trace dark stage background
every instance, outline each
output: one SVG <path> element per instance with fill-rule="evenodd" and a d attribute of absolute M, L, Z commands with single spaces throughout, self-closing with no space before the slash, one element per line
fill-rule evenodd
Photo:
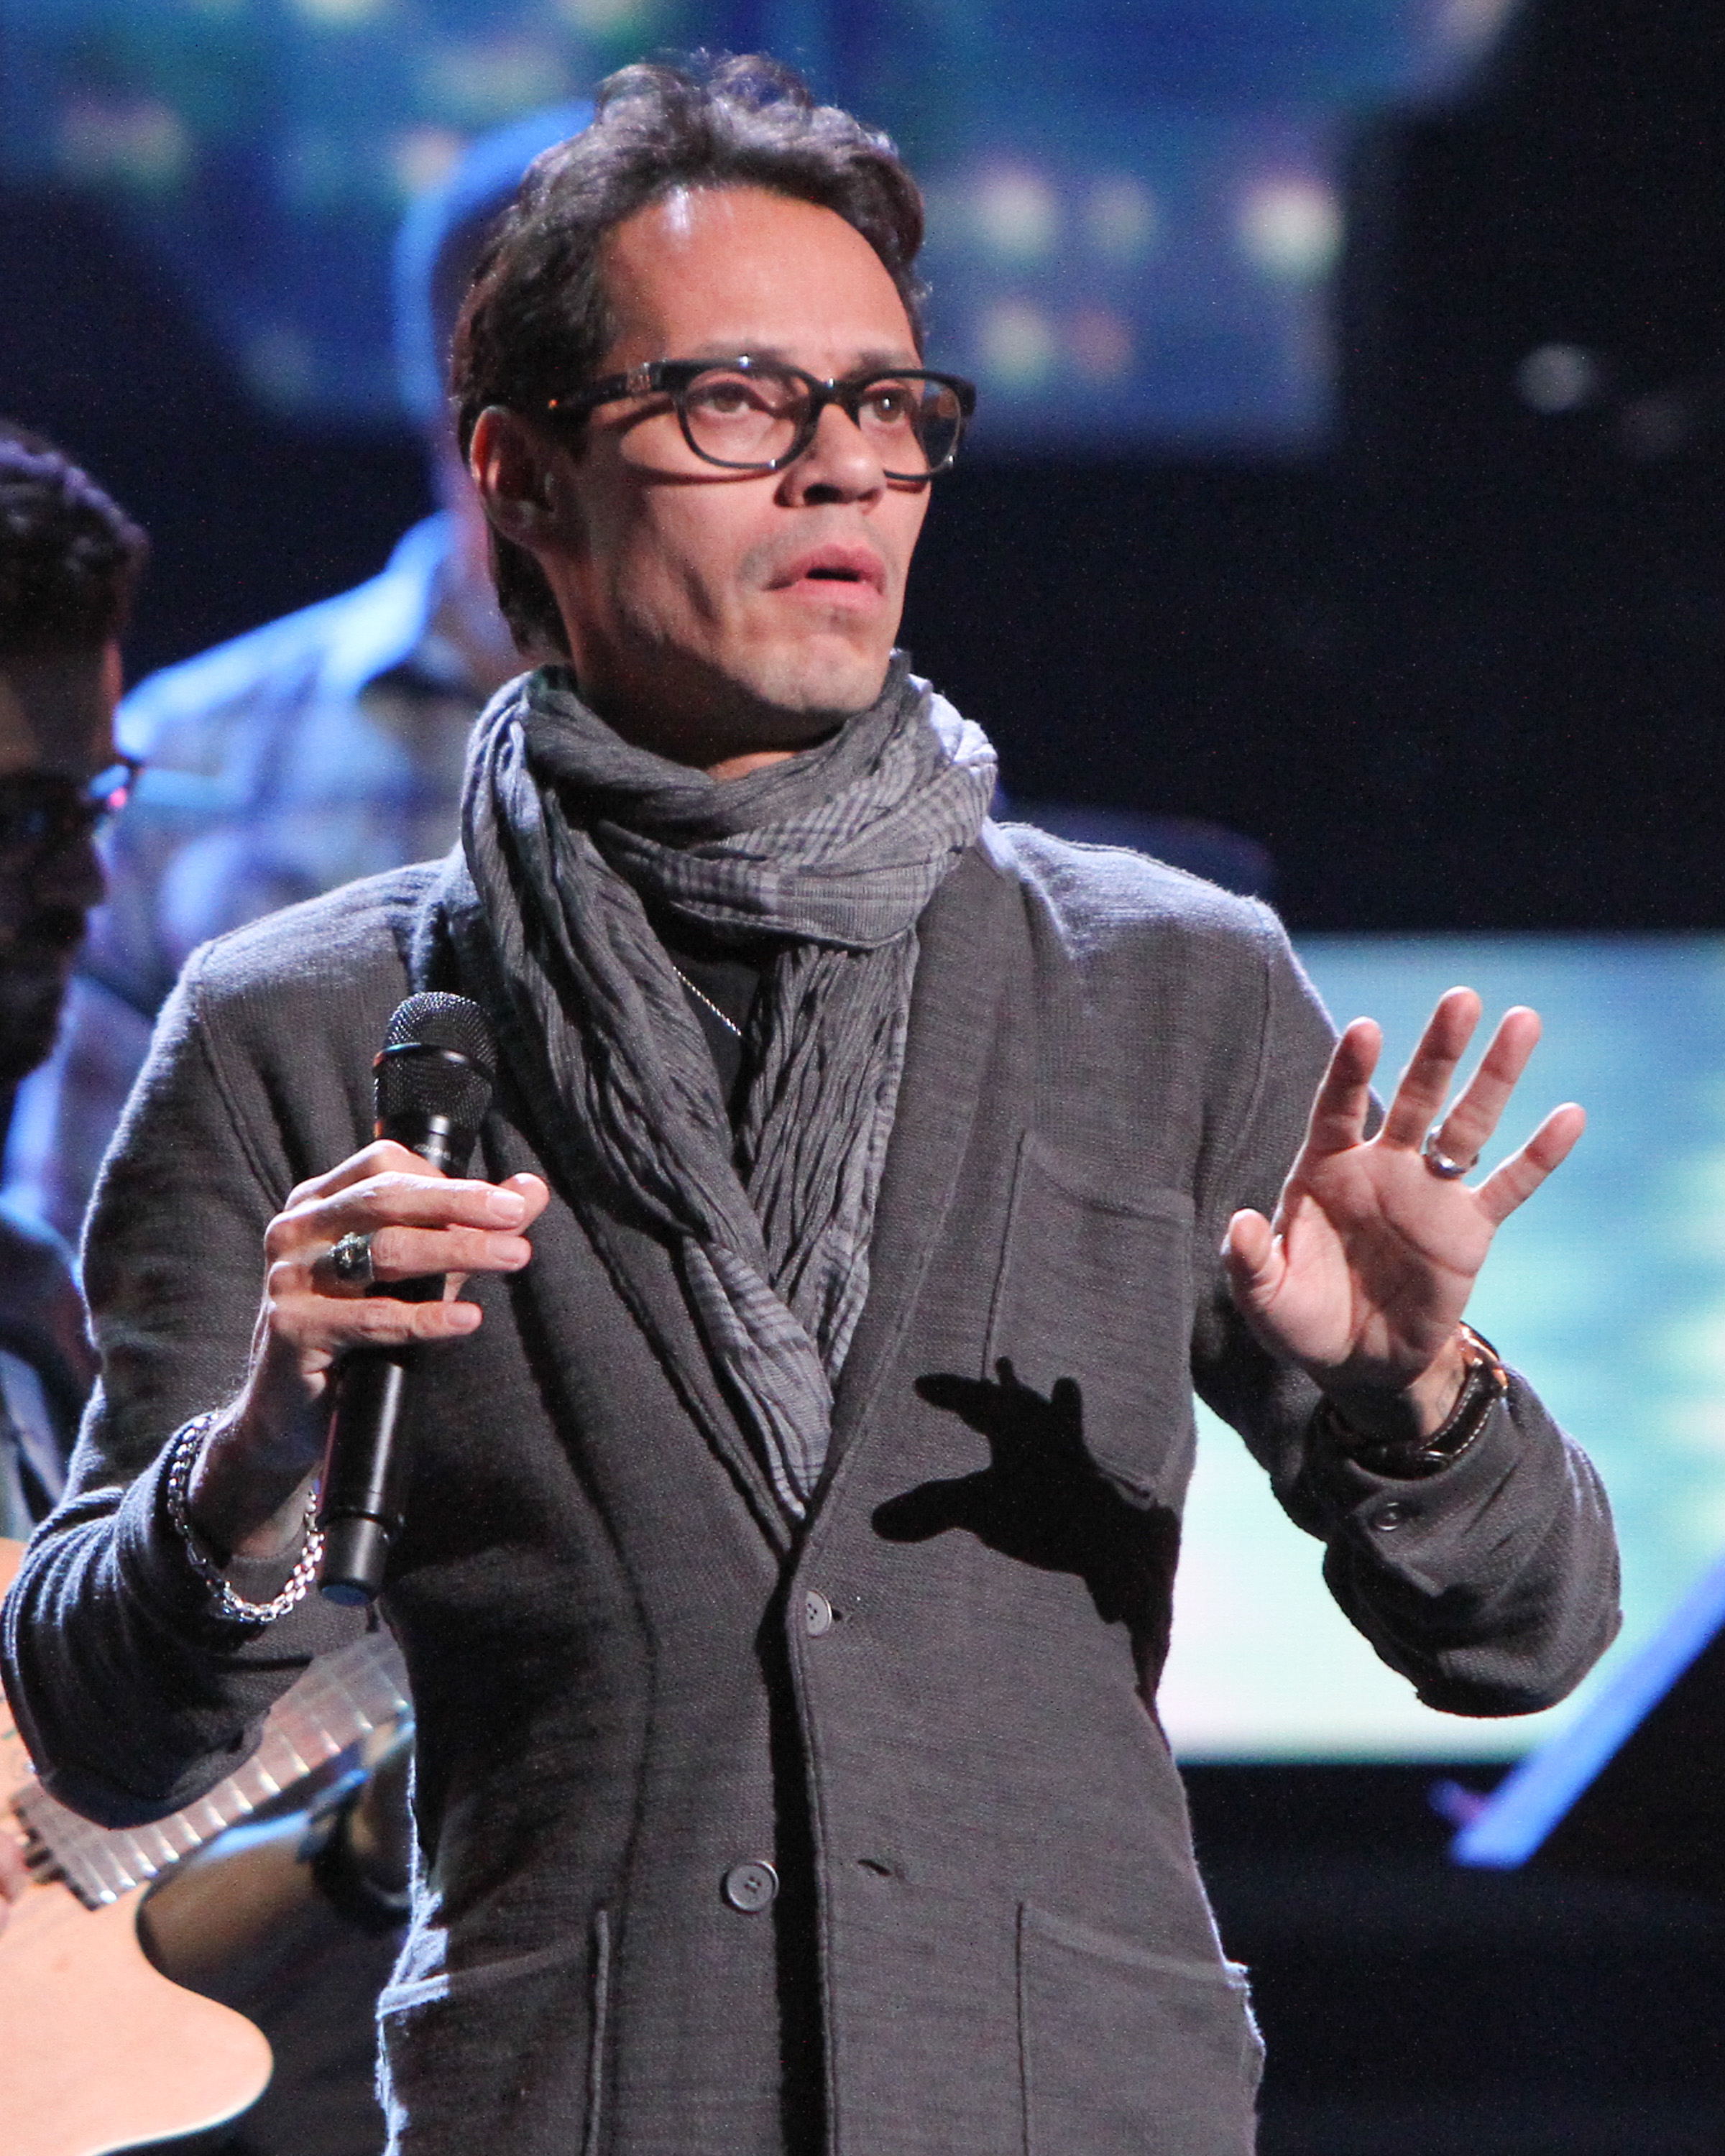
<path fill-rule="evenodd" d="M 919 663 L 990 729 L 1020 793 L 1214 818 L 1270 847 L 1291 923 L 1332 928 L 1696 928 L 1720 923 L 1718 725 L 1725 662 L 1725 21 L 1705 0 L 1543 0 L 1512 28 L 1486 83 L 1455 108 L 1373 124 L 1351 146 L 1347 250 L 1336 303 L 1342 422 L 1328 449 L 1265 456 L 979 456 L 944 484 L 925 540 L 906 634 Z M 417 445 L 400 430 L 294 427 L 253 404 L 183 297 L 101 199 L 45 183 L 0 192 L 0 389 L 8 409 L 70 443 L 151 526 L 158 556 L 131 652 L 140 671 L 367 574 L 425 500 Z M 1539 411 L 1526 400 L 1530 358 L 1564 368 L 1572 405 Z"/>
<path fill-rule="evenodd" d="M 1290 923 L 1322 929 L 1713 930 L 1725 927 L 1718 836 L 1725 798 L 1725 17 L 1716 0 L 1536 0 L 1461 100 L 1355 127 L 1347 153 L 1347 245 L 1334 299 L 1340 418 L 1326 447 L 981 455 L 945 485 L 929 523 L 906 635 L 920 664 L 996 738 L 1009 786 L 1023 795 L 1213 819 L 1269 848 Z M 1271 2052 L 1263 2143 L 1269 2155 L 1669 2156 L 1725 2148 L 1725 1928 L 1710 1905 L 1603 1882 L 1455 1871 L 1420 1766 L 1204 1766 L 1189 1773 L 1199 1834 L 1230 1951 L 1251 1964 Z M 0 190 L 0 408 L 65 442 L 151 526 L 157 557 L 131 650 L 141 671 L 357 580 L 425 505 L 418 445 L 398 429 L 335 429 L 265 413 L 131 224 L 100 195 L 21 177 Z"/>

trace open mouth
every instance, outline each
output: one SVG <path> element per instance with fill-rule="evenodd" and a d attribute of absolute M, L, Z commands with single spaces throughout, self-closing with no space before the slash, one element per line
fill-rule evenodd
<path fill-rule="evenodd" d="M 827 542 L 787 562 L 773 581 L 776 589 L 806 590 L 819 586 L 824 597 L 864 602 L 885 594 L 886 582 L 885 565 L 874 549 L 855 543 Z"/>

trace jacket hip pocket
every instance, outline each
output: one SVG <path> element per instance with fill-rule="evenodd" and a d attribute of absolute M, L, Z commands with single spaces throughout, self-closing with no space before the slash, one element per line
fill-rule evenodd
<path fill-rule="evenodd" d="M 1019 1919 L 1019 2004 L 1026 2156 L 1250 2156 L 1255 2143 L 1254 2109 L 1264 2051 L 1250 2008 L 1245 1972 L 1231 1964 L 1164 1957 L 1023 1905 Z"/>
<path fill-rule="evenodd" d="M 389 2129 L 392 2156 L 464 2156 L 472 2148 L 503 2146 L 527 2156 L 555 2150 L 558 2156 L 598 2156 L 603 2123 L 612 1945 L 608 1913 L 596 1911 L 588 1935 L 504 1959 L 387 1987 L 377 2002 L 381 2043 L 379 2091 Z"/>

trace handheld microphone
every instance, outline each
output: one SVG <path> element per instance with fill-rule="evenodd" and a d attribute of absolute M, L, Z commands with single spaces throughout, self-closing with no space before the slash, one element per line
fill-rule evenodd
<path fill-rule="evenodd" d="M 391 1541 L 400 1527 L 408 1449 L 402 1419 L 407 1380 L 417 1358 L 413 1346 L 351 1349 L 341 1363 L 321 1481 L 318 1523 L 326 1539 L 318 1584 L 326 1598 L 349 1606 L 370 1603 L 381 1588 Z M 496 1075 L 495 1045 L 485 1014 L 467 998 L 424 992 L 401 1003 L 390 1021 L 384 1047 L 374 1060 L 377 1137 L 398 1142 L 446 1174 L 465 1175 Z M 444 1276 L 376 1286 L 370 1292 L 407 1301 L 439 1301 L 444 1293 Z"/>

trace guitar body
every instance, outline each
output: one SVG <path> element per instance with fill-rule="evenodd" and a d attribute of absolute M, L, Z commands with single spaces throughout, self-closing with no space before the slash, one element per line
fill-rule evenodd
<path fill-rule="evenodd" d="M 98 2156 L 217 2125 L 244 2111 L 263 2092 L 273 2066 L 268 2041 L 243 2015 L 174 1984 L 151 1967 L 136 1933 L 141 1886 L 104 1908 L 89 1909 L 62 1883 L 36 1883 L 12 1907 L 0 1943 L 0 2138 L 8 2156 Z M 0 1702 L 0 1791 L 14 1791 L 30 1774 L 29 1759 L 8 1709 Z M 0 1589 L 9 1584 L 21 1554 L 16 1544 L 0 1543 Z"/>
<path fill-rule="evenodd" d="M 62 1884 L 32 1886 L 0 1938 L 0 2110 L 8 2156 L 99 2156 L 218 2124 L 242 2112 L 263 2092 L 272 2068 L 271 2051 L 262 2033 L 242 2015 L 169 1982 L 149 1964 L 136 1938 L 141 1888 L 104 1909 L 87 1911 Z"/>

